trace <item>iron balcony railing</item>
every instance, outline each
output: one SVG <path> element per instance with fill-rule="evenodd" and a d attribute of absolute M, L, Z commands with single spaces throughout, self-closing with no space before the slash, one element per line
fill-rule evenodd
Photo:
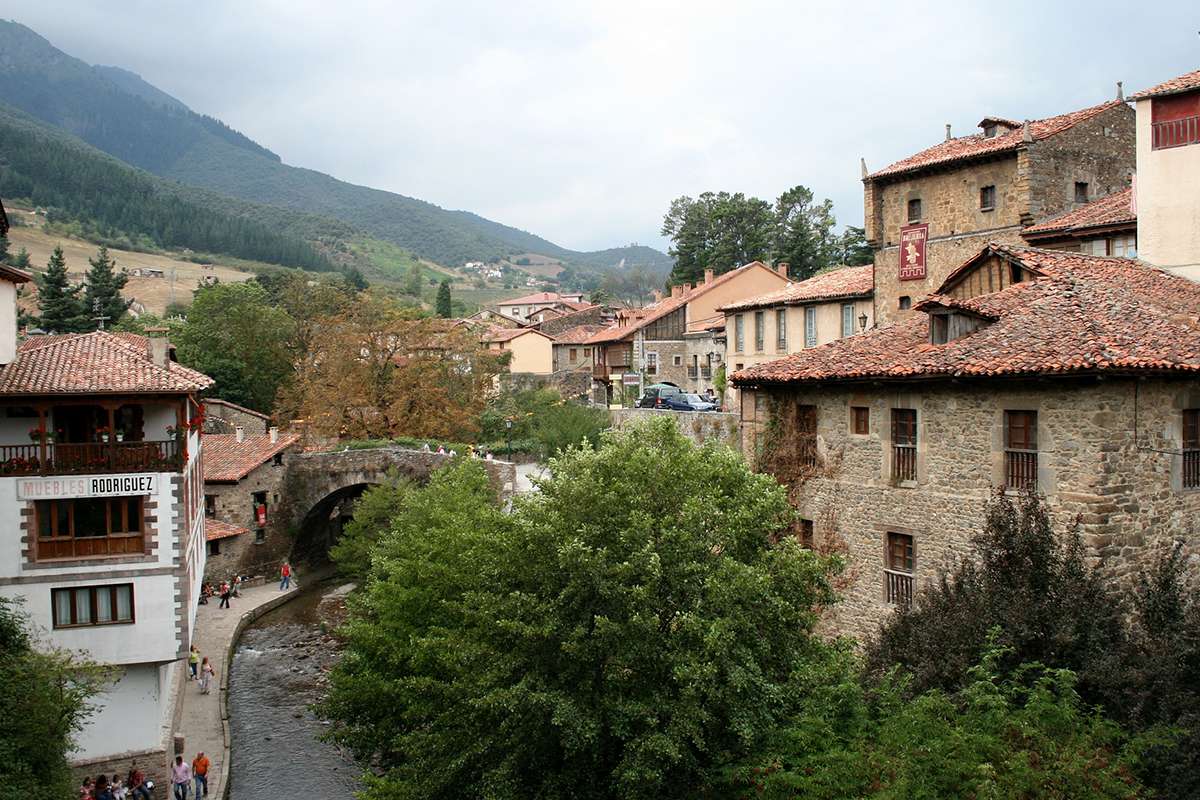
<path fill-rule="evenodd" d="M 698 374 L 698 367 L 694 366 L 687 366 L 687 372 L 688 378 L 693 379 L 697 378 Z"/>
<path fill-rule="evenodd" d="M 0 445 L 0 475 L 46 475 L 111 473 L 154 471 L 179 471 L 182 466 L 182 451 L 179 440 L 154 441 L 81 443 L 36 443 L 16 445 Z"/>
<path fill-rule="evenodd" d="M 1180 119 L 1151 123 L 1151 129 L 1152 149 L 1164 149 L 1196 144 L 1200 143 L 1200 114 Z"/>

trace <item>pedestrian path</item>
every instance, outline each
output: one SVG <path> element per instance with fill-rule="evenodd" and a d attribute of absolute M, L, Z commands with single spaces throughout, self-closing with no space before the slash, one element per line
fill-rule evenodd
<path fill-rule="evenodd" d="M 185 737 L 185 758 L 190 762 L 198 752 L 204 752 L 211 762 L 209 773 L 209 798 L 221 800 L 229 774 L 228 729 L 226 702 L 228 671 L 233 642 L 243 618 L 253 618 L 262 612 L 283 602 L 298 590 L 295 586 L 281 593 L 278 582 L 269 582 L 261 585 L 241 588 L 241 598 L 231 598 L 231 608 L 221 610 L 218 598 L 198 607 L 193 641 L 203 656 L 207 656 L 217 671 L 218 681 L 210 695 L 201 694 L 199 682 L 188 680 L 184 687 L 180 724 L 177 733 Z M 167 792 L 164 796 L 170 797 L 170 787 Z"/>

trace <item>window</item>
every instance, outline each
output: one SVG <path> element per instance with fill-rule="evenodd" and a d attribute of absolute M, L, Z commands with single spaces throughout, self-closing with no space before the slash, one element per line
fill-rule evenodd
<path fill-rule="evenodd" d="M 818 462 L 817 424 L 816 407 L 812 405 L 799 405 L 797 409 L 796 425 L 797 433 L 796 439 L 801 463 L 809 467 L 816 467 Z"/>
<path fill-rule="evenodd" d="M 776 352 L 787 352 L 787 338 L 786 315 L 786 309 L 779 309 L 775 311 L 776 333 Z"/>
<path fill-rule="evenodd" d="M 755 352 L 761 352 L 764 350 L 765 328 L 765 312 L 759 311 L 754 313 L 754 332 Z"/>
<path fill-rule="evenodd" d="M 273 466 L 282 466 L 283 462 L 284 455 L 282 451 L 281 451 L 274 454 L 273 459 Z"/>
<path fill-rule="evenodd" d="M 142 496 L 128 497 L 42 500 L 35 503 L 36 528 L 38 532 L 37 559 L 80 558 L 144 553 Z"/>
<path fill-rule="evenodd" d="M 911 296 L 900 296 L 898 300 L 898 306 L 899 310 L 909 310 L 911 307 Z"/>
<path fill-rule="evenodd" d="M 658 352 L 646 352 L 646 373 L 649 375 L 656 375 L 658 371 Z"/>
<path fill-rule="evenodd" d="M 911 605 L 913 589 L 913 577 L 915 562 L 913 537 L 907 534 L 888 532 L 886 542 L 885 595 L 888 603 L 906 607 Z"/>
<path fill-rule="evenodd" d="M 997 124 L 987 124 L 983 126 L 984 138 L 994 138 L 997 134 Z"/>
<path fill-rule="evenodd" d="M 1035 491 L 1037 487 L 1038 454 L 1037 449 L 1037 411 L 1004 411 L 1005 439 L 1005 487 L 1010 490 L 1027 491 Z"/>
<path fill-rule="evenodd" d="M 673 355 L 672 360 L 673 366 L 682 366 L 682 355 Z"/>
<path fill-rule="evenodd" d="M 744 352 L 744 315 L 740 314 L 735 317 L 735 352 Z"/>
<path fill-rule="evenodd" d="M 218 539 L 207 541 L 208 553 L 209 556 L 220 556 L 220 540 Z"/>
<path fill-rule="evenodd" d="M 993 185 L 985 186 L 980 189 L 980 209 L 983 211 L 989 211 L 994 210 L 996 197 L 996 187 Z"/>
<path fill-rule="evenodd" d="M 1010 274 L 1010 282 L 1014 284 L 1022 282 L 1023 278 L 1022 270 L 1020 266 L 1016 264 L 1009 264 Z"/>
<path fill-rule="evenodd" d="M 1183 452 L 1182 456 L 1183 466 L 1182 484 L 1184 488 L 1195 488 L 1200 487 L 1200 409 L 1188 409 L 1183 411 Z"/>
<path fill-rule="evenodd" d="M 1137 254 L 1136 241 L 1136 235 L 1128 235 L 1124 236 L 1118 236 L 1104 240 L 1105 248 L 1104 255 L 1128 258 L 1136 258 Z"/>
<path fill-rule="evenodd" d="M 53 627 L 58 628 L 113 624 L 128 624 L 134 622 L 133 597 L 133 584 L 111 585 L 56 589 L 52 589 Z"/>
<path fill-rule="evenodd" d="M 569 348 L 569 359 L 570 363 L 576 363 L 578 354 L 576 348 Z"/>
<path fill-rule="evenodd" d="M 892 410 L 893 478 L 897 481 L 915 481 L 917 477 L 917 413 L 915 409 L 896 408 Z"/>
<path fill-rule="evenodd" d="M 930 335 L 932 344 L 945 344 L 949 339 L 949 314 L 935 314 L 930 316 Z"/>
<path fill-rule="evenodd" d="M 584 358 L 589 359 L 591 358 L 591 348 L 586 346 L 583 350 L 583 354 Z"/>
<path fill-rule="evenodd" d="M 869 408 L 862 406 L 851 406 L 852 430 L 855 435 L 869 435 Z"/>
<path fill-rule="evenodd" d="M 255 532 L 255 543 L 260 544 L 265 542 L 265 529 L 261 528 L 257 528 Z"/>
<path fill-rule="evenodd" d="M 813 549 L 814 545 L 814 522 L 810 519 L 800 519 L 797 533 L 797 537 L 801 546 L 807 549 Z"/>
<path fill-rule="evenodd" d="M 1077 203 L 1087 203 L 1089 195 L 1089 183 L 1077 181 L 1074 185 L 1074 201 Z"/>
<path fill-rule="evenodd" d="M 842 337 L 848 337 L 853 335 L 854 331 L 854 308 L 853 304 L 843 304 L 841 308 L 842 315 L 842 320 L 841 324 L 842 330 Z"/>
<path fill-rule="evenodd" d="M 805 348 L 815 347 L 817 343 L 816 314 L 816 307 L 809 306 L 804 309 L 805 323 Z"/>
<path fill-rule="evenodd" d="M 907 201 L 907 219 L 909 223 L 917 222 L 922 218 L 922 202 L 918 197 Z"/>

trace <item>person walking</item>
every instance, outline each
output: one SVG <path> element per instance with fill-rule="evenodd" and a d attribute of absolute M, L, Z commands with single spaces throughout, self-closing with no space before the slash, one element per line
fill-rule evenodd
<path fill-rule="evenodd" d="M 177 755 L 172 770 L 172 774 L 173 792 L 175 800 L 188 800 L 188 794 L 192 781 L 192 775 L 190 766 L 184 762 L 182 755 Z"/>
<path fill-rule="evenodd" d="M 200 655 L 198 650 L 195 644 L 192 644 L 189 651 L 188 660 L 190 672 L 190 677 L 193 681 L 198 679 L 198 670 Z"/>
<path fill-rule="evenodd" d="M 200 667 L 200 688 L 202 694 L 210 694 L 211 682 L 215 677 L 215 671 L 208 657 L 204 657 Z"/>
<path fill-rule="evenodd" d="M 231 585 L 226 581 L 222 581 L 220 588 L 220 601 L 219 608 L 230 608 Z"/>
<path fill-rule="evenodd" d="M 192 762 L 192 771 L 195 783 L 195 788 L 196 800 L 200 798 L 208 795 L 207 775 L 210 767 L 210 762 L 202 750 Z"/>
<path fill-rule="evenodd" d="M 289 588 L 292 574 L 292 570 L 289 561 L 284 561 L 281 567 L 280 573 L 281 577 L 280 586 L 280 590 L 283 591 Z"/>

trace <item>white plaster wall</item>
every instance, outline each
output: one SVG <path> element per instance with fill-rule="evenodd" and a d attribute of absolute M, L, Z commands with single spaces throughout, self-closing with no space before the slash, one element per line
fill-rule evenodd
<path fill-rule="evenodd" d="M 9 364 L 15 359 L 17 339 L 17 324 L 16 285 L 8 280 L 0 280 L 0 364 Z"/>
<path fill-rule="evenodd" d="M 78 736 L 77 749 L 72 755 L 73 760 L 103 759 L 117 754 L 150 750 L 161 746 L 165 711 L 168 706 L 170 670 L 162 670 L 157 664 L 139 664 L 114 669 L 113 674 L 119 679 L 97 698 L 97 711 Z"/>
<path fill-rule="evenodd" d="M 1151 99 L 1138 101 L 1136 107 L 1137 158 L 1136 193 L 1138 232 L 1138 255 L 1142 260 L 1173 271 L 1195 280 L 1200 279 L 1200 188 L 1200 144 L 1157 150 L 1151 150 Z"/>

